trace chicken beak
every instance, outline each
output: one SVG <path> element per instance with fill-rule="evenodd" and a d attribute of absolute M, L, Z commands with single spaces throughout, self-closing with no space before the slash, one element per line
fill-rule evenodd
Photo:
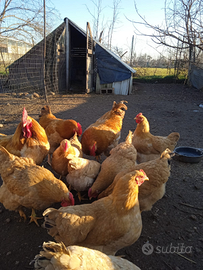
<path fill-rule="evenodd" d="M 149 181 L 149 179 L 150 178 L 146 177 L 144 179 L 145 182 L 146 180 Z"/>

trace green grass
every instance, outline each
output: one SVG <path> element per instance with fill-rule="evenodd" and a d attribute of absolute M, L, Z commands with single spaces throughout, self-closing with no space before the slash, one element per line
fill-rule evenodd
<path fill-rule="evenodd" d="M 2 65 L 0 65 L 0 74 L 3 75 L 7 75 L 8 74 L 8 70 L 7 69 L 7 73 L 4 66 Z"/>
<path fill-rule="evenodd" d="M 160 68 L 147 68 L 135 67 L 136 72 L 133 77 L 135 81 L 146 82 L 156 82 L 154 81 L 166 83 L 178 82 L 184 82 L 187 77 L 187 70 L 182 70 L 176 77 L 174 74 L 174 69 Z"/>

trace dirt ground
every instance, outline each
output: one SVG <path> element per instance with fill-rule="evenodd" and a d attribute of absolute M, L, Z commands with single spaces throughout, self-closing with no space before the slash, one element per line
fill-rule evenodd
<path fill-rule="evenodd" d="M 153 206 L 152 212 L 142 212 L 143 228 L 140 238 L 133 245 L 118 251 L 117 255 L 125 255 L 125 258 L 134 263 L 143 270 L 168 270 L 199 270 L 203 269 L 203 196 L 203 159 L 198 163 L 185 163 L 172 159 L 171 175 L 167 183 L 165 196 Z M 106 112 L 110 110 L 114 101 L 126 100 L 128 108 L 123 123 L 122 136 L 120 142 L 125 140 L 129 130 L 135 131 L 136 125 L 134 118 L 140 111 L 148 118 L 152 134 L 165 136 L 176 130 L 181 136 L 177 146 L 187 146 L 203 148 L 203 108 L 198 105 L 203 104 L 203 93 L 199 90 L 182 85 L 168 84 L 135 84 L 132 95 L 124 96 L 117 95 L 81 94 L 73 94 L 61 96 L 49 96 L 48 101 L 54 114 L 58 117 L 65 119 L 71 118 L 79 121 L 82 125 L 83 130 Z M 33 269 L 33 266 L 28 263 L 38 254 L 44 241 L 53 240 L 47 233 L 45 229 L 38 227 L 33 223 L 29 224 L 20 220 L 18 213 L 8 211 L 0 203 L 0 270 L 15 270 Z M 0 100 L 0 123 L 4 124 L 0 129 L 0 133 L 12 134 L 20 120 L 24 105 L 29 115 L 38 120 L 41 107 L 46 104 L 42 98 L 31 99 L 24 96 L 19 97 L 1 93 Z M 47 168 L 52 169 L 44 162 Z M 25 213 L 30 215 L 30 210 Z M 38 222 L 43 224 L 43 219 Z"/>

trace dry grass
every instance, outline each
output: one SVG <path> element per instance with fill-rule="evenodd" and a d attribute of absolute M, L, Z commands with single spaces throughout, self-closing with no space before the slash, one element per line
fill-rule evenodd
<path fill-rule="evenodd" d="M 174 76 L 174 68 L 166 69 L 168 68 L 156 68 L 144 67 L 146 68 L 140 67 L 135 67 L 136 72 L 134 76 L 137 78 L 142 77 L 158 77 L 163 78 L 167 76 Z M 181 70 L 178 77 L 186 77 L 187 73 L 187 70 Z"/>

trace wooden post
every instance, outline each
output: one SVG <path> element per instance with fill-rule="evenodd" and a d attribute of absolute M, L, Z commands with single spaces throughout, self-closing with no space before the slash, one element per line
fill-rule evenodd
<path fill-rule="evenodd" d="M 70 53 L 70 37 L 69 22 L 68 18 L 63 19 L 65 20 L 66 26 L 66 39 L 65 44 L 66 48 L 65 46 L 66 56 L 66 89 L 68 92 L 69 88 L 69 80 L 70 66 L 69 59 L 70 55 L 69 51 Z"/>
<path fill-rule="evenodd" d="M 133 49 L 134 45 L 134 34 L 132 37 L 131 53 L 130 61 L 130 65 L 132 68 L 132 59 L 133 51 L 134 47 Z"/>
<path fill-rule="evenodd" d="M 91 30 L 89 22 L 87 22 L 86 31 L 86 93 L 89 93 L 91 91 L 92 85 L 92 75 L 93 77 L 92 70 L 92 66 L 93 48 L 93 39 Z M 89 42 L 90 41 L 90 45 Z M 89 39 L 90 37 L 90 40 Z"/>

